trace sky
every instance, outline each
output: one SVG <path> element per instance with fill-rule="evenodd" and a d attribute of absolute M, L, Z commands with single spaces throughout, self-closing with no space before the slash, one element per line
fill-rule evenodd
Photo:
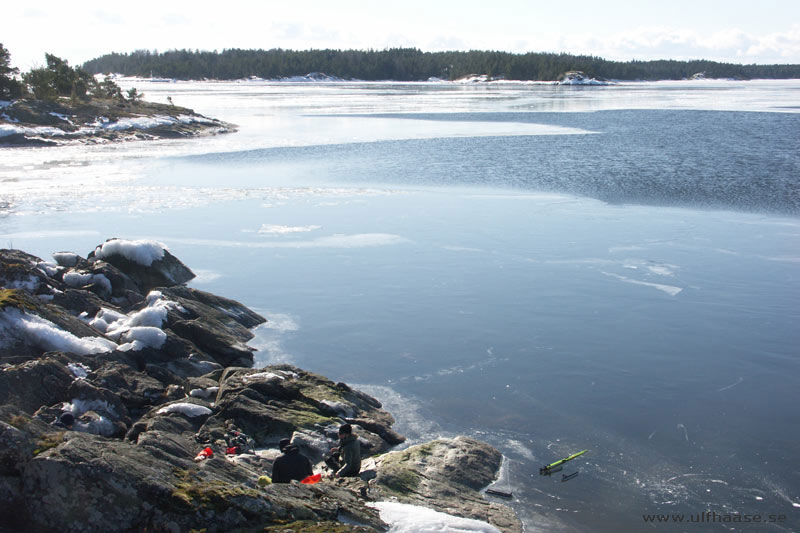
<path fill-rule="evenodd" d="M 404 0 L 306 0 L 278 1 L 136 0 L 132 2 L 40 0 L 33 2 L 8 2 L 0 11 L 0 42 L 10 51 L 12 65 L 24 71 L 44 64 L 44 52 L 52 53 L 76 65 L 109 52 L 130 52 L 143 49 L 163 51 L 173 49 L 223 50 L 227 48 L 342 49 L 381 49 L 395 47 L 415 47 L 425 51 L 460 50 L 499 50 L 513 52 L 562 52 L 593 55 L 615 60 L 700 59 L 749 64 L 800 63 L 800 1 L 791 0 L 568 0 L 561 2 L 550 0 Z"/>

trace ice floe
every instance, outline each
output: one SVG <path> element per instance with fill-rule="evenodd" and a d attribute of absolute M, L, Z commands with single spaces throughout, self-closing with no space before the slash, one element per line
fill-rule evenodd
<path fill-rule="evenodd" d="M 322 227 L 317 225 L 301 226 L 287 226 L 279 225 L 263 224 L 261 228 L 258 231 L 259 234 L 288 234 L 310 232 L 321 228 Z"/>

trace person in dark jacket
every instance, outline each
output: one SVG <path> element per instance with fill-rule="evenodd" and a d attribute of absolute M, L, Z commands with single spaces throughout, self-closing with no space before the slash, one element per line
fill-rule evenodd
<path fill-rule="evenodd" d="M 75 417 L 72 413 L 68 411 L 64 411 L 60 416 L 53 424 L 55 426 L 70 430 L 72 429 L 75 421 Z"/>
<path fill-rule="evenodd" d="M 298 447 L 292 444 L 290 439 L 282 439 L 279 444 L 282 455 L 275 459 L 273 465 L 271 478 L 273 483 L 288 483 L 292 480 L 300 481 L 313 474 L 312 466 L 308 458 L 301 454 Z"/>
<path fill-rule="evenodd" d="M 331 449 L 332 455 L 330 460 L 325 462 L 334 469 L 333 477 L 358 477 L 360 473 L 361 461 L 360 444 L 356 435 L 352 434 L 352 426 L 349 424 L 344 424 L 338 429 L 339 446 Z"/>

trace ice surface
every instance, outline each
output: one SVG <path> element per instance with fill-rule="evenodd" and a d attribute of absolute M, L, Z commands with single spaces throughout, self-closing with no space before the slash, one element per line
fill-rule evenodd
<path fill-rule="evenodd" d="M 366 504 L 378 510 L 383 521 L 390 525 L 389 533 L 501 533 L 498 529 L 488 523 L 477 520 L 458 517 L 419 506 L 394 502 L 377 502 Z"/>
<path fill-rule="evenodd" d="M 137 263 L 143 266 L 151 266 L 153 262 L 162 259 L 166 250 L 168 250 L 167 246 L 160 242 L 145 240 L 134 240 L 112 239 L 97 247 L 95 251 L 95 256 L 100 259 L 105 259 L 114 255 L 121 255 L 129 260 Z"/>
<path fill-rule="evenodd" d="M 182 402 L 169 405 L 162 408 L 157 411 L 157 414 L 180 413 L 190 417 L 204 416 L 212 414 L 212 410 L 207 407 L 190 403 Z"/>
<path fill-rule="evenodd" d="M 608 272 L 602 272 L 604 275 L 615 278 L 621 281 L 632 284 L 650 287 L 663 291 L 671 296 L 675 296 L 681 292 L 682 292 L 683 288 L 669 285 L 640 281 Z"/>
<path fill-rule="evenodd" d="M 257 232 L 261 234 L 287 234 L 309 232 L 320 228 L 322 227 L 314 225 L 306 226 L 288 226 L 264 224 Z"/>
<path fill-rule="evenodd" d="M 359 248 L 403 244 L 411 241 L 399 235 L 380 233 L 363 233 L 365 234 L 333 235 L 310 240 L 296 240 L 290 241 L 278 240 L 263 242 L 250 242 L 187 238 L 173 238 L 173 242 L 192 245 L 201 245 L 218 247 L 247 248 L 294 248 L 298 249 L 317 248 Z"/>

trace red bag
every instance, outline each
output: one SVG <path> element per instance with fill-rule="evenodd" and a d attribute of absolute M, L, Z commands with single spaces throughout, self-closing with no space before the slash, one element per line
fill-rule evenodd
<path fill-rule="evenodd" d="M 229 455 L 237 455 L 241 452 L 239 452 L 239 447 L 237 446 L 232 446 L 234 447 L 230 447 L 226 448 L 226 454 Z"/>
<path fill-rule="evenodd" d="M 302 480 L 301 481 L 302 484 L 315 484 L 321 481 L 322 477 L 321 474 L 315 474 L 317 475 L 312 475 L 308 476 Z"/>
<path fill-rule="evenodd" d="M 201 461 L 208 458 L 213 457 L 213 450 L 209 447 L 207 447 L 200 451 L 194 459 L 197 462 Z"/>

